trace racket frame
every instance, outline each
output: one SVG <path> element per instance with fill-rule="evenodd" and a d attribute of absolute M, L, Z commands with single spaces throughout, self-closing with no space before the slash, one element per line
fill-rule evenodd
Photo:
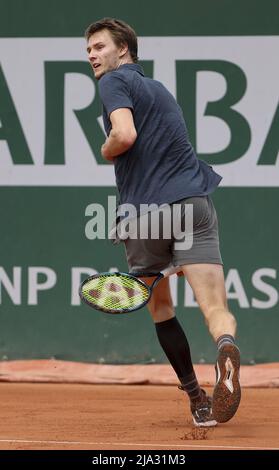
<path fill-rule="evenodd" d="M 123 314 L 138 310 L 144 307 L 149 301 L 152 294 L 152 290 L 157 284 L 164 276 L 162 273 L 145 273 L 141 272 L 133 273 L 120 272 L 105 272 L 99 273 L 92 275 L 84 280 L 81 284 L 79 288 L 79 295 L 82 301 L 84 302 L 92 308 L 101 311 L 105 313 L 114 315 L 119 314 Z M 93 305 L 83 294 L 82 290 L 84 285 L 91 281 L 93 279 L 99 278 L 102 276 L 112 277 L 113 276 L 122 276 L 120 275 L 136 280 L 140 284 L 145 287 L 148 291 L 148 296 L 146 300 L 134 308 L 124 308 L 120 310 L 106 309 L 105 307 L 101 307 L 95 304 Z M 156 278 L 150 286 L 137 277 L 153 277 L 156 276 Z"/>
<path fill-rule="evenodd" d="M 101 311 L 105 313 L 114 315 L 119 314 L 123 314 L 135 311 L 140 309 L 144 307 L 149 301 L 151 297 L 153 288 L 157 285 L 162 278 L 170 276 L 170 275 L 181 271 L 181 266 L 175 266 L 177 267 L 172 266 L 172 267 L 167 268 L 160 272 L 141 272 L 143 271 L 129 273 L 116 271 L 114 272 L 105 272 L 97 273 L 85 279 L 81 284 L 79 288 L 79 295 L 82 301 L 92 308 Z M 83 294 L 82 291 L 83 286 L 91 280 L 104 276 L 110 277 L 115 276 L 120 276 L 122 275 L 134 279 L 148 290 L 149 294 L 146 300 L 134 308 L 124 308 L 120 310 L 107 309 L 94 304 L 94 305 L 89 301 L 86 298 Z M 140 279 L 140 277 L 156 277 L 150 286 L 146 283 Z"/>

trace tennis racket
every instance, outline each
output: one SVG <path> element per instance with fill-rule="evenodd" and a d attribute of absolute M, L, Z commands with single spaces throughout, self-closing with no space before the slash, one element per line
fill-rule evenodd
<path fill-rule="evenodd" d="M 145 306 L 151 298 L 152 292 L 160 280 L 182 270 L 180 266 L 168 268 L 160 272 L 151 272 L 147 273 L 141 272 L 134 273 L 114 272 L 106 272 L 93 275 L 81 283 L 79 290 L 79 295 L 82 301 L 94 309 L 111 314 L 117 314 L 128 313 L 139 309 Z M 156 277 L 150 286 L 143 281 L 138 277 Z"/>

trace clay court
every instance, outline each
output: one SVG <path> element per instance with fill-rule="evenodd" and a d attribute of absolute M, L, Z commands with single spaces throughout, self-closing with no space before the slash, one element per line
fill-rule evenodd
<path fill-rule="evenodd" d="M 131 384 L 103 383 L 109 380 L 109 373 L 112 381 L 125 380 L 125 370 L 115 367 L 109 370 L 109 366 L 79 365 L 80 375 L 73 376 L 65 373 L 65 365 L 58 362 L 55 373 L 50 374 L 49 361 L 40 361 L 34 373 L 18 371 L 8 376 L 2 365 L 1 376 L 5 381 L 0 383 L 0 392 L 2 405 L 0 427 L 0 449 L 21 450 L 41 450 L 45 449 L 78 450 L 145 450 L 194 450 L 279 449 L 279 388 L 266 388 L 276 385 L 276 377 L 265 383 L 263 370 L 271 376 L 271 369 L 267 366 L 243 367 L 243 384 L 249 380 L 253 387 L 244 387 L 240 408 L 235 417 L 229 422 L 207 430 L 193 427 L 187 399 L 174 383 L 161 385 L 146 384 L 148 377 L 142 375 L 146 368 L 138 366 L 127 367 Z M 60 380 L 71 381 L 82 380 L 82 366 L 90 381 L 89 371 L 94 367 L 94 380 L 102 383 L 32 383 L 31 380 L 48 381 L 52 382 Z M 157 376 L 159 368 L 161 381 L 174 382 L 168 366 L 150 366 L 148 370 L 150 375 Z M 255 387 L 249 378 L 253 371 L 255 376 L 262 377 L 262 387 Z M 205 378 L 206 366 L 198 366 L 200 376 Z M 132 372 L 138 370 L 137 380 Z M 60 374 L 64 366 L 64 377 Z M 275 364 L 272 373 L 276 375 Z M 212 387 L 207 387 L 207 391 L 212 391 Z M 135 384 L 136 380 L 143 384 Z"/>

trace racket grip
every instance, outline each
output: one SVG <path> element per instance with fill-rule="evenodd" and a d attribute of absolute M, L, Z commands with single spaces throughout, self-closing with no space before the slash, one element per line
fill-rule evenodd
<path fill-rule="evenodd" d="M 181 266 L 171 266 L 161 271 L 161 272 L 165 278 L 173 274 L 177 274 L 181 275 L 180 273 L 184 274 L 182 272 Z"/>

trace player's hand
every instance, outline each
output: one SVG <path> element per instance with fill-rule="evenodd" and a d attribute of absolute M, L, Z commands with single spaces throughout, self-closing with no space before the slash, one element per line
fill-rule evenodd
<path fill-rule="evenodd" d="M 113 162 L 114 158 L 115 157 L 111 157 L 107 155 L 106 150 L 106 142 L 102 145 L 101 150 L 101 154 L 103 158 L 107 161 Z"/>

